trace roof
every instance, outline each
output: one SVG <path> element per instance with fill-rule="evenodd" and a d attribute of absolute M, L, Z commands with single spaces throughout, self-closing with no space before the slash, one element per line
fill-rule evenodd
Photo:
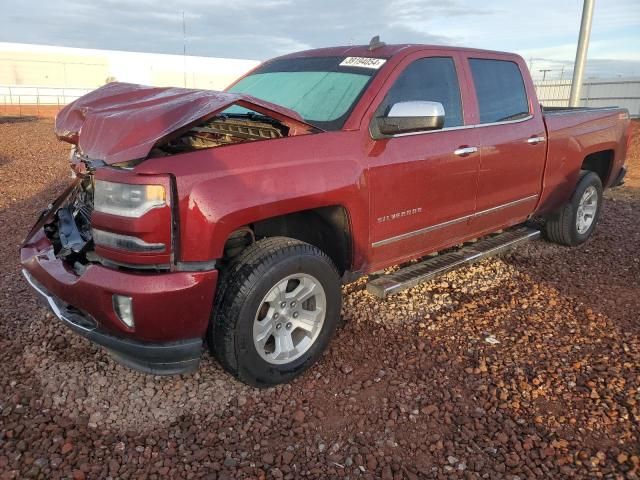
<path fill-rule="evenodd" d="M 476 52 L 502 54 L 509 54 L 508 52 L 504 52 L 470 48 L 441 45 L 415 44 L 390 44 L 370 50 L 368 45 L 361 45 L 339 46 L 322 48 L 296 52 L 279 57 L 280 59 L 285 58 L 307 57 L 318 56 L 350 56 L 365 57 L 390 58 L 400 53 L 405 54 L 427 49 L 435 49 L 443 51 L 455 51 Z"/>

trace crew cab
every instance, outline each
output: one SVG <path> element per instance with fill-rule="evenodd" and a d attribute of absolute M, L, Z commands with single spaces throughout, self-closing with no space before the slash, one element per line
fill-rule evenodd
<path fill-rule="evenodd" d="M 622 184 L 630 132 L 629 112 L 618 108 L 543 109 L 539 103 L 524 60 L 515 54 L 463 48 L 373 43 L 369 45 L 317 49 L 283 56 L 263 63 L 222 92 L 110 83 L 65 106 L 55 120 L 57 138 L 72 144 L 71 163 L 74 181 L 42 214 L 20 248 L 24 277 L 68 327 L 109 350 L 116 360 L 142 371 L 160 375 L 195 371 L 205 343 L 227 371 L 250 385 L 266 386 L 289 381 L 314 363 L 328 344 L 340 320 L 342 283 L 518 226 L 535 217 L 543 220 L 546 239 L 572 247 L 590 238 L 602 209 L 602 189 Z"/>

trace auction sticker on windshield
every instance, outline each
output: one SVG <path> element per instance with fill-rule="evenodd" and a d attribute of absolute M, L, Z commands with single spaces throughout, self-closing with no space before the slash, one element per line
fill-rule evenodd
<path fill-rule="evenodd" d="M 374 69 L 379 69 L 386 61 L 386 59 L 377 58 L 361 57 L 347 57 L 338 65 L 342 66 L 367 68 Z"/>

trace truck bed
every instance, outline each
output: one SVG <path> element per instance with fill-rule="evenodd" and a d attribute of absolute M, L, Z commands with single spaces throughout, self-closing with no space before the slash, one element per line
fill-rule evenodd
<path fill-rule="evenodd" d="M 628 135 L 629 117 L 627 109 L 614 107 L 543 107 L 543 113 L 547 135 L 547 161 L 543 188 L 538 213 L 553 210 L 565 203 L 577 180 L 581 167 L 590 156 L 594 162 L 606 165 L 600 173 L 604 188 L 612 186 L 620 174 L 625 158 Z"/>

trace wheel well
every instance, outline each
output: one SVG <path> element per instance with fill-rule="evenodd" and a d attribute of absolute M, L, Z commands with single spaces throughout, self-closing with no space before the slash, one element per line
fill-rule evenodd
<path fill-rule="evenodd" d="M 231 256 L 235 256 L 240 251 L 237 247 L 239 238 L 243 239 L 240 243 L 245 247 L 251 244 L 254 240 L 266 237 L 283 236 L 297 239 L 318 247 L 331 258 L 341 275 L 351 269 L 352 253 L 352 243 L 347 210 L 341 206 L 328 206 L 293 213 L 261 220 L 234 231 L 229 237 L 225 246 L 225 253 L 233 252 Z M 248 229 L 253 235 L 247 235 Z M 228 248 L 229 244 L 233 245 L 232 249 Z"/>
<path fill-rule="evenodd" d="M 582 164 L 582 170 L 586 170 L 594 172 L 599 176 L 604 187 L 610 174 L 614 154 L 613 150 L 603 150 L 605 151 L 596 152 L 588 155 L 584 160 Z"/>

